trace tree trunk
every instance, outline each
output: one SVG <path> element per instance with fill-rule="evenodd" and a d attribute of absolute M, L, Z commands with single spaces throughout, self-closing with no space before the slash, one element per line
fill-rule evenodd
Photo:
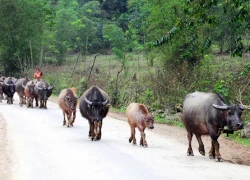
<path fill-rule="evenodd" d="M 32 48 L 32 44 L 30 39 L 29 43 L 30 47 L 30 58 L 31 64 L 31 68 L 34 68 L 33 57 Z"/>

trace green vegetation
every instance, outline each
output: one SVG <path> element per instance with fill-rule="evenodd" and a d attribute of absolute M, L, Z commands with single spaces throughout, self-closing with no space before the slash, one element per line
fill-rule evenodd
<path fill-rule="evenodd" d="M 246 138 L 242 138 L 240 134 L 240 131 L 236 132 L 233 133 L 235 134 L 230 134 L 228 137 L 228 138 L 233 139 L 240 143 L 241 144 L 246 145 L 244 146 L 250 147 L 250 139 Z M 224 137 L 227 135 L 223 135 Z"/>

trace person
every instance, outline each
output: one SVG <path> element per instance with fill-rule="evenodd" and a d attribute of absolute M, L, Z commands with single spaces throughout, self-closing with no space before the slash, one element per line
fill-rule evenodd
<path fill-rule="evenodd" d="M 34 79 L 40 80 L 41 78 L 42 80 L 43 73 L 41 72 L 39 68 L 37 68 L 34 74 Z"/>

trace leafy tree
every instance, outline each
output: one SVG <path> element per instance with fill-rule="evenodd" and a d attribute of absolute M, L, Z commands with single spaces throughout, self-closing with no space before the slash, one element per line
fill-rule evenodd
<path fill-rule="evenodd" d="M 78 3 L 77 1 L 65 0 L 61 0 L 56 7 L 56 16 L 55 20 L 56 26 L 55 36 L 56 40 L 56 47 L 57 53 L 56 51 L 57 56 L 58 64 L 62 64 L 65 59 L 67 54 L 73 47 L 73 41 L 72 37 L 75 37 L 77 33 L 76 27 L 72 24 L 72 22 L 76 22 L 78 19 Z"/>
<path fill-rule="evenodd" d="M 31 67 L 38 62 L 40 51 L 43 31 L 46 27 L 45 23 L 46 21 L 46 17 L 50 10 L 48 0 L 36 0 L 32 1 L 22 0 L 18 1 L 14 0 L 6 1 L 1 1 L 0 24 L 0 32 L 2 37 L 0 41 L 1 53 L 1 59 L 7 73 L 9 72 L 20 71 L 24 72 L 27 68 Z"/>

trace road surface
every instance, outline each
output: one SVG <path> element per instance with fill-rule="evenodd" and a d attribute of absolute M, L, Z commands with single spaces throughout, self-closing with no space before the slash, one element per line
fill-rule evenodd
<path fill-rule="evenodd" d="M 15 180 L 98 180 L 178 180 L 183 179 L 187 180 L 191 179 L 208 180 L 246 180 L 250 179 L 250 167 L 223 162 L 216 162 L 208 158 L 208 156 L 201 156 L 198 151 L 194 149 L 195 157 L 190 157 L 186 156 L 187 146 L 177 142 L 172 139 L 155 134 L 152 130 L 146 130 L 146 137 L 149 147 L 145 148 L 138 145 L 134 146 L 127 141 L 130 135 L 130 130 L 129 126 L 126 122 L 107 117 L 103 120 L 102 139 L 99 141 L 91 141 L 88 137 L 88 123 L 86 119 L 82 118 L 78 110 L 74 127 L 70 128 L 63 126 L 63 118 L 62 113 L 57 104 L 48 101 L 48 109 L 46 109 L 19 107 L 19 100 L 15 95 L 15 100 L 13 105 L 7 105 L 6 101 L 0 104 L 0 113 L 6 121 L 11 141 L 13 145 L 13 151 L 12 155 L 14 159 L 15 172 L 13 178 Z M 136 137 L 138 143 L 140 137 L 137 130 Z"/>

